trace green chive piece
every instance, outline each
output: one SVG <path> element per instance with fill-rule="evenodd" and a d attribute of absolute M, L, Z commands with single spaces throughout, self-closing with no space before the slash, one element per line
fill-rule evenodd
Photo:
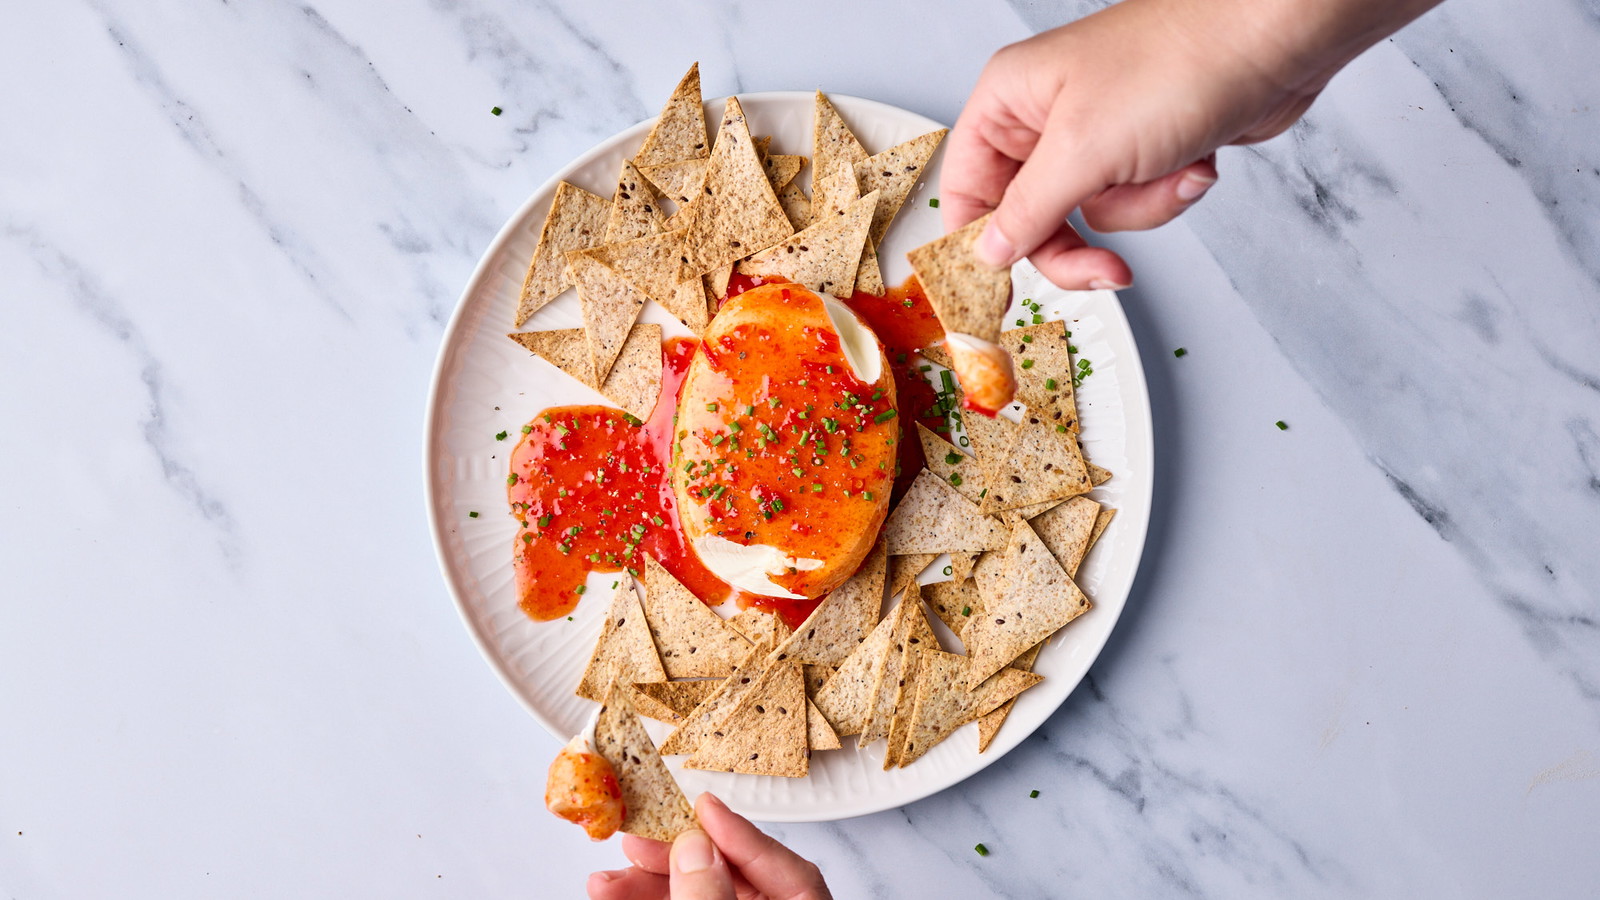
<path fill-rule="evenodd" d="M 772 501 L 773 508 L 780 512 L 785 509 L 783 502 L 779 499 L 774 498 Z"/>
<path fill-rule="evenodd" d="M 508 435 L 508 431 L 501 431 L 494 436 L 497 441 L 501 441 L 505 440 Z"/>
<path fill-rule="evenodd" d="M 811 484 L 811 491 L 814 493 L 818 493 L 822 492 L 823 488 L 822 484 Z"/>
<path fill-rule="evenodd" d="M 527 434 L 531 433 L 533 429 L 532 426 L 524 425 L 521 430 L 523 434 Z"/>
<path fill-rule="evenodd" d="M 1177 358 L 1181 358 L 1187 354 L 1187 350 L 1182 347 L 1174 349 L 1174 356 Z"/>
<path fill-rule="evenodd" d="M 1047 389 L 1053 391 L 1057 389 L 1058 384 L 1056 380 L 1052 378 L 1046 379 L 1045 385 Z"/>
<path fill-rule="evenodd" d="M 502 108 L 498 106 L 494 106 L 491 110 L 491 114 L 495 116 L 500 116 L 503 112 Z"/>
<path fill-rule="evenodd" d="M 954 486 L 959 487 L 963 482 L 962 476 L 958 473 L 952 473 L 949 478 L 950 483 Z"/>
<path fill-rule="evenodd" d="M 537 523 L 540 528 L 546 527 L 550 524 L 551 516 L 545 515 L 537 519 Z"/>
<path fill-rule="evenodd" d="M 725 435 L 717 435 L 712 437 L 709 442 L 711 446 L 719 446 L 725 439 Z"/>
<path fill-rule="evenodd" d="M 578 595 L 582 595 L 586 593 L 587 587 L 586 585 L 580 585 L 576 588 L 576 592 Z"/>
<path fill-rule="evenodd" d="M 518 477 L 516 473 L 512 473 L 507 477 L 507 482 L 508 486 L 513 486 L 518 483 Z"/>
<path fill-rule="evenodd" d="M 1024 343 L 1032 343 L 1034 338 L 1032 334 L 1023 335 L 1023 339 Z"/>
<path fill-rule="evenodd" d="M 1043 316 L 1039 314 L 1035 314 L 1031 316 L 1033 324 L 1042 324 L 1044 321 Z"/>
<path fill-rule="evenodd" d="M 888 421 L 892 419 L 897 415 L 897 411 L 893 409 L 888 409 L 874 416 L 874 421 L 880 424 Z"/>
<path fill-rule="evenodd" d="M 874 500 L 874 493 L 870 491 L 864 491 L 863 496 L 866 500 L 870 501 Z"/>
<path fill-rule="evenodd" d="M 1056 429 L 1058 433 L 1065 433 L 1069 430 L 1065 425 L 1057 424 Z"/>
<path fill-rule="evenodd" d="M 949 465 L 956 465 L 962 462 L 964 458 L 963 454 L 955 451 L 950 451 L 946 456 L 944 462 Z"/>
<path fill-rule="evenodd" d="M 1040 794 L 1039 790 L 1031 790 L 1029 796 L 1031 798 L 1037 798 Z"/>
<path fill-rule="evenodd" d="M 711 412 L 717 412 L 719 408 L 718 404 L 714 402 L 706 403 L 706 411 Z"/>
<path fill-rule="evenodd" d="M 953 576 L 953 566 L 947 565 L 943 570 L 943 574 L 948 577 Z"/>
<path fill-rule="evenodd" d="M 804 470 L 797 467 L 792 469 L 793 474 L 797 477 L 803 476 Z"/>
<path fill-rule="evenodd" d="M 1030 359 L 1024 359 L 1021 364 L 1022 369 L 1031 369 L 1034 364 L 1034 360 Z"/>
<path fill-rule="evenodd" d="M 964 606 L 961 613 L 965 617 L 970 617 L 971 613 L 971 606 Z"/>
<path fill-rule="evenodd" d="M 478 518 L 480 514 L 476 511 L 469 511 L 468 515 L 471 518 Z"/>
<path fill-rule="evenodd" d="M 1027 324 L 1025 320 L 1020 318 L 1015 321 L 1016 326 L 1023 326 Z"/>
<path fill-rule="evenodd" d="M 928 202 L 931 208 L 939 208 L 940 202 L 938 198 L 930 198 Z"/>
<path fill-rule="evenodd" d="M 1285 431 L 1288 430 L 1288 426 L 1285 421 L 1280 420 L 1275 423 L 1277 428 L 1281 431 Z"/>
<path fill-rule="evenodd" d="M 729 429 L 734 432 L 739 432 L 743 430 L 743 426 L 739 422 L 735 421 L 729 423 Z"/>
<path fill-rule="evenodd" d="M 745 411 L 745 415 L 750 416 L 754 415 L 756 409 L 754 405 L 747 405 Z"/>

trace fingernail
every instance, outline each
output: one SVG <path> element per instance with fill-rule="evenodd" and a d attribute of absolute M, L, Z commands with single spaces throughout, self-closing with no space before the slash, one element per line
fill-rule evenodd
<path fill-rule="evenodd" d="M 1132 285 L 1124 284 L 1119 284 L 1103 279 L 1094 279 L 1089 282 L 1089 288 L 1099 290 L 1110 290 L 1115 291 L 1129 288 Z"/>
<path fill-rule="evenodd" d="M 713 794 L 709 792 L 704 792 L 699 797 L 706 802 L 712 804 L 720 808 L 726 809 L 726 805 L 717 797 Z"/>
<path fill-rule="evenodd" d="M 991 220 L 985 227 L 976 244 L 976 254 L 981 262 L 994 268 L 1002 268 L 1010 266 L 1018 257 L 1014 246 L 1000 230 L 996 222 Z"/>
<path fill-rule="evenodd" d="M 674 870 L 683 874 L 691 874 L 705 870 L 715 864 L 717 850 L 707 835 L 702 831 L 695 829 L 684 832 L 674 841 L 670 861 Z"/>
<path fill-rule="evenodd" d="M 1194 172 L 1189 172 L 1184 175 L 1177 184 L 1175 192 L 1179 200 L 1188 203 L 1195 201 L 1207 192 L 1212 185 L 1216 183 L 1217 179 Z"/>

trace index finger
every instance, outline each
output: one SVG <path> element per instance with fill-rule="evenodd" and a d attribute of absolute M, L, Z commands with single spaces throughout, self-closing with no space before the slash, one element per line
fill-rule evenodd
<path fill-rule="evenodd" d="M 980 81 L 947 139 L 940 180 L 941 210 L 947 231 L 952 231 L 989 212 L 999 204 L 1007 187 L 1036 143 L 1037 135 L 1024 126 L 991 95 Z"/>
<path fill-rule="evenodd" d="M 817 867 L 756 827 L 745 818 L 732 811 L 711 793 L 704 793 L 696 801 L 695 812 L 705 830 L 726 858 L 750 884 L 771 900 L 831 900 L 831 896 Z"/>

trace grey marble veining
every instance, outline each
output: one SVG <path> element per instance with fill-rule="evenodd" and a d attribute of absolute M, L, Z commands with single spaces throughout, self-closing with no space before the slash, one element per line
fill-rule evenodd
<path fill-rule="evenodd" d="M 817 4 L 477 2 L 149 3 L 97 1 L 0 7 L 0 383 L 0 446 L 6 466 L 0 549 L 0 779 L 0 896 L 579 896 L 587 872 L 622 864 L 614 843 L 591 846 L 540 809 L 544 764 L 557 747 L 500 687 L 465 635 L 440 582 L 418 501 L 422 403 L 443 326 L 478 256 L 511 210 L 565 161 L 653 112 L 689 61 L 700 60 L 707 93 L 817 88 L 885 100 L 949 122 L 993 49 L 1104 4 L 1083 2 Z M 1139 283 L 1123 297 L 1145 360 L 1157 430 L 1156 512 L 1139 578 L 1119 626 L 1086 681 L 1032 738 L 970 780 L 906 808 L 853 820 L 771 829 L 822 866 L 838 896 L 1584 897 L 1600 878 L 1592 837 L 1600 826 L 1600 552 L 1600 120 L 1596 105 L 1600 21 L 1591 2 L 1451 0 L 1341 73 L 1301 125 L 1271 143 L 1224 152 L 1220 185 L 1181 221 L 1152 233 L 1103 236 L 1133 263 Z"/>

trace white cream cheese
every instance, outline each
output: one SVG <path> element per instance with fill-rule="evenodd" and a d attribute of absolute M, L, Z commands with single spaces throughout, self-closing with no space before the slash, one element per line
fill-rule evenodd
<path fill-rule="evenodd" d="M 839 336 L 842 350 L 856 378 L 865 384 L 873 385 L 881 378 L 883 359 L 876 336 L 844 303 L 830 297 L 823 297 L 824 305 L 831 324 Z"/>
<path fill-rule="evenodd" d="M 705 535 L 695 539 L 694 548 L 701 562 L 715 575 L 730 585 L 744 591 L 763 596 L 793 599 L 805 599 L 802 595 L 791 592 L 772 582 L 769 576 L 787 574 L 790 570 L 807 571 L 818 569 L 825 564 L 819 560 L 786 556 L 781 549 L 763 544 L 741 545 L 716 535 Z"/>

